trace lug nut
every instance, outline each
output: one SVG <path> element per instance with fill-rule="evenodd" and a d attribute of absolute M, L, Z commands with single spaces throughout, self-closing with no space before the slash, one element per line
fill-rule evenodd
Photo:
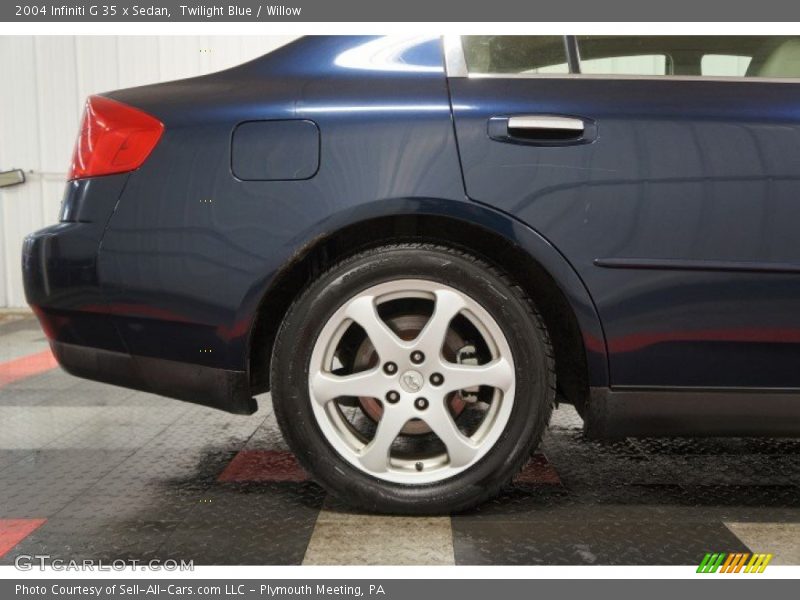
<path fill-rule="evenodd" d="M 425 359 L 425 358 L 424 354 L 420 351 L 413 351 L 410 356 L 411 360 L 414 364 L 418 364 L 422 363 Z"/>
<path fill-rule="evenodd" d="M 423 410 L 427 409 L 428 405 L 428 402 L 426 398 L 420 397 L 415 400 L 414 405 L 418 410 Z"/>
<path fill-rule="evenodd" d="M 396 403 L 400 400 L 400 394 L 396 391 L 392 390 L 386 393 L 386 401 L 393 404 Z"/>
<path fill-rule="evenodd" d="M 430 381 L 432 385 L 437 386 L 442 385 L 444 381 L 444 377 L 439 373 L 433 373 L 430 377 Z"/>
<path fill-rule="evenodd" d="M 396 364 L 392 362 L 388 362 L 384 364 L 383 368 L 385 373 L 389 375 L 392 375 L 396 373 L 398 368 Z"/>

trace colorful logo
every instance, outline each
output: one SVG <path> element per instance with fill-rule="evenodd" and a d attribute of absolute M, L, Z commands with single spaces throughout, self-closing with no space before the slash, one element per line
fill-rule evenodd
<path fill-rule="evenodd" d="M 753 553 L 755 554 L 743 553 L 707 553 L 704 557 L 697 569 L 696 573 L 763 573 L 769 563 L 773 557 L 773 554 Z"/>

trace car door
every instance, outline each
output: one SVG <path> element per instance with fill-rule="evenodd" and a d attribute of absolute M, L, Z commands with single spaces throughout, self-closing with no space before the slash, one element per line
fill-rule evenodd
<path fill-rule="evenodd" d="M 541 233 L 566 257 L 585 283 L 597 307 L 605 331 L 612 385 L 639 387 L 800 387 L 800 83 L 800 41 L 796 38 L 759 37 L 617 36 L 467 36 L 444 39 L 451 98 L 467 196 L 513 215 Z"/>

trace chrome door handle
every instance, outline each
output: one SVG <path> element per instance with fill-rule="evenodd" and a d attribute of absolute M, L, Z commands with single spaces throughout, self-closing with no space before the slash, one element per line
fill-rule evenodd
<path fill-rule="evenodd" d="M 490 138 L 497 141 L 524 145 L 557 146 L 585 144 L 593 142 L 597 137 L 597 125 L 592 119 L 563 115 L 540 114 L 530 115 L 498 116 L 489 119 L 487 132 Z"/>
<path fill-rule="evenodd" d="M 530 116 L 516 116 L 508 118 L 508 129 L 543 130 L 560 130 L 572 132 L 583 132 L 585 127 L 583 120 L 578 118 L 549 115 L 532 115 Z"/>

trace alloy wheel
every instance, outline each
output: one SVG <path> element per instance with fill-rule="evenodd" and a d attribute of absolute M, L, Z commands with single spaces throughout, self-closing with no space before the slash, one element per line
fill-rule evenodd
<path fill-rule="evenodd" d="M 474 299 L 455 288 L 429 280 L 406 279 L 377 284 L 348 299 L 331 316 L 316 339 L 309 364 L 309 393 L 316 422 L 329 444 L 352 465 L 370 475 L 392 483 L 425 484 L 447 479 L 473 466 L 494 446 L 507 424 L 515 398 L 515 368 L 509 344 L 494 318 Z M 388 307 L 407 306 L 419 318 L 420 307 L 428 306 L 423 326 L 412 339 L 391 327 L 393 321 L 381 315 Z M 345 340 L 353 336 L 353 329 L 370 343 L 376 357 L 364 370 L 356 370 L 344 357 Z M 379 420 L 371 428 L 352 418 L 350 407 L 365 397 L 380 405 Z M 454 339 L 472 338 L 470 347 L 480 349 L 467 361 L 446 342 Z M 407 434 L 410 429 L 431 432 L 423 436 Z M 471 398 L 465 410 L 463 397 Z"/>

